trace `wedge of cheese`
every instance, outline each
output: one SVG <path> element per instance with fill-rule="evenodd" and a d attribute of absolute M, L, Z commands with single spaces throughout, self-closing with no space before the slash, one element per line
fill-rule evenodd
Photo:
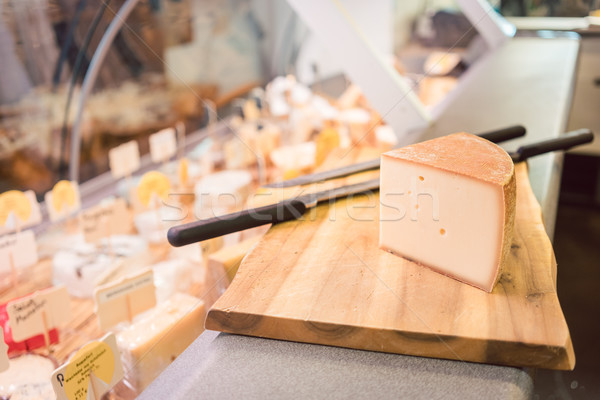
<path fill-rule="evenodd" d="M 132 324 L 117 334 L 117 342 L 125 367 L 127 380 L 140 391 L 146 387 L 204 331 L 205 307 L 203 301 L 187 294 L 176 293 L 170 299 L 136 318 Z"/>
<path fill-rule="evenodd" d="M 391 252 L 461 281 L 490 292 L 500 277 L 502 268 L 508 257 L 512 240 L 516 201 L 516 186 L 513 163 L 510 156 L 500 147 L 479 137 L 464 133 L 458 133 L 394 150 L 382 155 L 380 180 L 380 247 Z"/>

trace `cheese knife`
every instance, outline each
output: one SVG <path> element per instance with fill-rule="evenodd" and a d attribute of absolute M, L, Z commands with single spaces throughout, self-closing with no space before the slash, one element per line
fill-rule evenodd
<path fill-rule="evenodd" d="M 170 228 L 167 235 L 169 243 L 174 246 L 178 247 L 235 232 L 267 224 L 273 224 L 301 218 L 307 210 L 322 202 L 331 201 L 343 197 L 377 191 L 379 187 L 379 178 L 314 193 L 305 194 L 276 203 L 257 208 L 253 208 L 225 215 L 197 221 Z M 582 129 L 565 134 L 557 138 L 542 141 L 523 146 L 510 155 L 515 163 L 522 162 L 531 157 L 558 150 L 564 150 L 593 141 L 593 133 L 588 129 Z"/>

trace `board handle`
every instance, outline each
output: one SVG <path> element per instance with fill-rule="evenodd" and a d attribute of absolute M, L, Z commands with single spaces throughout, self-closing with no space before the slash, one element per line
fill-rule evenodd
<path fill-rule="evenodd" d="M 521 125 L 515 125 L 504 128 L 479 134 L 477 135 L 481 137 L 490 141 L 494 143 L 499 143 L 520 137 L 524 136 L 526 133 L 526 128 Z"/>
<path fill-rule="evenodd" d="M 272 224 L 300 218 L 306 212 L 307 208 L 306 204 L 302 201 L 294 198 L 286 200 L 273 204 L 261 207 L 244 210 L 238 212 L 197 221 L 173 227 L 169 229 L 167 236 L 169 243 L 175 247 L 179 247 L 228 234 L 268 224 Z"/>
<path fill-rule="evenodd" d="M 514 163 L 522 162 L 531 157 L 554 151 L 571 149 L 576 146 L 592 142 L 594 139 L 594 133 L 589 129 L 581 129 L 579 130 L 571 131 L 559 137 L 523 146 L 518 149 L 512 156 Z"/>

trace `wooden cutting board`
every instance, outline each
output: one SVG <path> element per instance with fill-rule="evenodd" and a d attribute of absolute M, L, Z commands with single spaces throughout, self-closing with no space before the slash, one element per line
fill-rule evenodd
<path fill-rule="evenodd" d="M 283 223 L 271 228 L 260 243 L 248 254 L 229 288 L 210 310 L 206 322 L 206 329 L 261 337 L 411 355 L 497 364 L 567 370 L 574 369 L 575 359 L 569 331 L 556 294 L 556 262 L 550 241 L 544 229 L 540 207 L 530 187 L 526 163 L 516 165 L 517 183 L 517 207 L 515 236 L 508 265 L 493 292 L 488 293 L 442 275 L 378 248 L 378 195 L 360 196 L 317 207 L 302 220 Z M 366 178 L 350 177 L 346 181 Z"/>

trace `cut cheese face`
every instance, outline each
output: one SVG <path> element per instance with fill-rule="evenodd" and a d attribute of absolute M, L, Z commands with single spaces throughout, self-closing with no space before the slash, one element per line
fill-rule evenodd
<path fill-rule="evenodd" d="M 512 159 L 502 148 L 482 138 L 464 133 L 459 133 L 394 150 L 384 154 L 381 161 L 380 206 L 380 247 L 391 252 L 461 281 L 490 292 L 501 275 L 501 270 L 509 254 L 513 231 L 516 199 L 516 185 Z"/>
<path fill-rule="evenodd" d="M 138 316 L 134 319 L 134 323 L 117 334 L 117 343 L 122 355 L 128 380 L 140 391 L 147 386 L 204 331 L 205 307 L 203 301 L 187 294 L 175 293 L 170 299 L 145 313 Z"/>

